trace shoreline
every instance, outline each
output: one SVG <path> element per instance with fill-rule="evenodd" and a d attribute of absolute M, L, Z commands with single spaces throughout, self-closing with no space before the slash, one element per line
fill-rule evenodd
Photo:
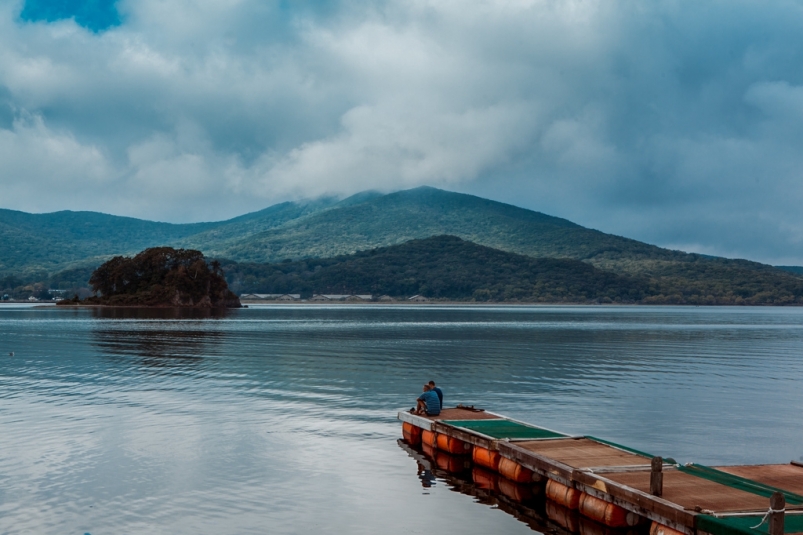
<path fill-rule="evenodd" d="M 58 305 L 52 302 L 4 301 L 0 303 L 0 307 L 50 308 L 59 309 L 125 309 L 156 310 L 236 310 L 242 308 L 271 306 L 286 307 L 436 307 L 462 307 L 466 308 L 517 307 L 527 308 L 538 307 L 615 307 L 619 308 L 630 307 L 650 308 L 661 307 L 686 308 L 734 308 L 747 309 L 770 308 L 801 308 L 803 305 L 797 304 L 780 305 L 776 304 L 715 304 L 711 305 L 703 304 L 635 303 L 592 303 L 540 302 L 536 303 L 516 302 L 476 302 L 454 301 L 420 302 L 412 303 L 400 301 L 396 302 L 347 302 L 333 301 L 329 302 L 311 301 L 267 301 L 250 301 L 242 302 L 242 307 L 220 307 L 216 308 L 196 307 L 152 306 L 122 306 L 116 305 L 84 304 Z"/>
<path fill-rule="evenodd" d="M 520 307 L 644 307 L 672 307 L 705 308 L 730 307 L 735 308 L 799 308 L 803 305 L 797 304 L 780 305 L 776 304 L 759 305 L 747 304 L 716 304 L 712 305 L 656 303 L 588 303 L 578 302 L 574 303 L 560 302 L 483 302 L 447 301 L 418 302 L 414 303 L 400 301 L 396 302 L 343 302 L 337 301 L 325 302 L 317 301 L 313 302 L 307 301 L 264 301 L 242 301 L 244 309 L 250 305 L 259 306 L 367 306 L 391 307 L 404 306 L 419 307 L 423 306 L 434 307 L 442 306 L 487 307 L 501 306 Z"/>

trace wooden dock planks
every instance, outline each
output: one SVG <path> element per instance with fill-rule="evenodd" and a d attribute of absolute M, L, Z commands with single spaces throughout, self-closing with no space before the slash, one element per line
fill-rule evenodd
<path fill-rule="evenodd" d="M 774 464 L 742 466 L 725 466 L 715 467 L 716 469 L 741 477 L 753 480 L 763 484 L 779 488 L 796 494 L 803 495 L 803 466 L 792 464 Z"/>
<path fill-rule="evenodd" d="M 504 417 L 484 411 L 476 411 L 460 408 L 448 408 L 442 410 L 440 414 L 436 416 L 425 416 L 425 417 L 434 421 L 449 420 L 478 420 L 501 419 Z"/>
<path fill-rule="evenodd" d="M 551 458 L 575 469 L 580 468 L 627 466 L 642 466 L 648 469 L 650 465 L 650 459 L 646 457 L 621 450 L 616 448 L 587 438 L 575 438 L 559 439 L 548 441 L 518 441 L 513 444 L 518 448 L 538 454 L 545 457 Z"/>
<path fill-rule="evenodd" d="M 664 471 L 663 492 L 663 498 L 678 505 L 684 509 L 699 512 L 699 509 L 712 511 L 716 513 L 739 511 L 763 511 L 767 509 L 769 503 L 767 498 L 753 494 L 675 470 L 669 469 Z M 620 473 L 605 473 L 606 478 L 626 486 L 648 493 L 650 488 L 650 472 L 622 472 Z"/>

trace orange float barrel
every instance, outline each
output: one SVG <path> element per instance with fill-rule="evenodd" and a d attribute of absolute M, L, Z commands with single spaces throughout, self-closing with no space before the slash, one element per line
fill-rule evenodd
<path fill-rule="evenodd" d="M 488 468 L 495 471 L 499 470 L 500 456 L 499 452 L 490 450 L 479 446 L 474 446 L 472 453 L 472 458 L 475 464 Z"/>
<path fill-rule="evenodd" d="M 427 445 L 431 447 L 435 447 L 436 437 L 436 433 L 429 430 L 422 430 L 421 440 L 423 444 Z"/>
<path fill-rule="evenodd" d="M 650 535 L 685 535 L 683 532 L 666 526 L 657 522 L 652 522 L 650 530 Z"/>
<path fill-rule="evenodd" d="M 471 453 L 471 444 L 465 442 L 455 438 L 442 434 L 437 434 L 436 441 L 436 447 L 439 449 L 454 455 L 462 455 Z"/>
<path fill-rule="evenodd" d="M 545 493 L 547 498 L 561 505 L 570 509 L 578 509 L 579 505 L 580 497 L 583 493 L 575 489 L 562 484 L 554 480 L 548 480 Z"/>
<path fill-rule="evenodd" d="M 623 528 L 636 526 L 640 523 L 641 517 L 621 507 L 585 493 L 581 493 L 578 508 L 580 513 L 588 518 L 612 528 Z"/>
<path fill-rule="evenodd" d="M 409 444 L 414 445 L 418 445 L 421 443 L 422 433 L 422 429 L 407 422 L 403 422 L 402 430 L 404 440 Z"/>
<path fill-rule="evenodd" d="M 518 483 L 529 483 L 533 482 L 533 471 L 526 468 L 517 462 L 507 458 L 502 457 L 499 462 L 498 469 L 501 475 L 508 479 Z"/>

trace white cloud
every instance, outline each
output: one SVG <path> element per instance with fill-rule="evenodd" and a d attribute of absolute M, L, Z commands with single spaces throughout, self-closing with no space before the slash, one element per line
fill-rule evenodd
<path fill-rule="evenodd" d="M 168 220 L 210 219 L 236 215 L 283 199 L 328 193 L 349 194 L 367 188 L 386 190 L 428 184 L 487 194 L 606 230 L 657 243 L 687 243 L 700 250 L 765 259 L 803 260 L 803 253 L 788 253 L 800 243 L 802 182 L 803 44 L 798 22 L 803 11 L 798 3 L 657 1 L 649 4 L 588 0 L 431 1 L 345 1 L 321 7 L 252 0 L 122 1 L 123 25 L 95 35 L 70 20 L 47 24 L 19 22 L 20 2 L 0 0 L 0 196 L 5 207 L 29 210 L 93 209 Z"/>

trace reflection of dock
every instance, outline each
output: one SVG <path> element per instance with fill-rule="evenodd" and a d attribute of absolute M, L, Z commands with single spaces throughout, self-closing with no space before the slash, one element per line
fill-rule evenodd
<path fill-rule="evenodd" d="M 485 411 L 455 408 L 445 410 L 437 417 L 424 417 L 400 412 L 405 442 L 419 446 L 435 461 L 434 467 L 452 473 L 471 468 L 475 487 L 495 489 L 499 498 L 521 506 L 545 495 L 544 514 L 568 531 L 578 531 L 580 524 L 590 518 L 613 529 L 642 529 L 652 521 L 652 535 L 764 535 L 803 534 L 803 466 L 798 464 L 714 467 L 691 464 L 681 466 L 671 459 L 664 459 L 590 436 L 576 437 L 514 420 Z"/>

